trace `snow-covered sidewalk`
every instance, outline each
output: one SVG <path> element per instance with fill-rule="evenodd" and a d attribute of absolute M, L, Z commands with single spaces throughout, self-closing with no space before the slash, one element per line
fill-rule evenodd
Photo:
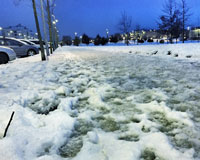
<path fill-rule="evenodd" d="M 0 65 L 0 160 L 19 160 L 26 159 L 49 160 L 62 159 L 85 160 L 129 160 L 146 159 L 185 160 L 200 159 L 200 113 L 199 109 L 200 89 L 200 46 L 197 44 L 179 44 L 174 45 L 135 46 L 127 47 L 64 47 L 60 48 L 51 56 L 49 61 L 45 62 L 40 62 L 40 55 L 17 60 L 5 65 Z M 16 111 L 14 117 L 5 139 L 2 137 L 12 111 Z"/>

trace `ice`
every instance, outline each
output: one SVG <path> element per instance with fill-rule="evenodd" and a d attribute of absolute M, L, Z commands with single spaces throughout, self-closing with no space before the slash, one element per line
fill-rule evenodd
<path fill-rule="evenodd" d="M 197 44 L 178 44 L 174 45 L 165 45 L 131 46 L 127 47 L 121 46 L 89 47 L 61 47 L 56 50 L 55 54 L 51 55 L 48 62 L 40 62 L 40 55 L 30 57 L 22 59 L 18 59 L 8 64 L 0 66 L 0 159 L 14 159 L 18 160 L 25 159 L 45 160 L 60 159 L 85 160 L 124 160 L 157 159 L 174 160 L 178 159 L 185 160 L 198 160 L 200 157 L 200 131 L 199 106 L 200 91 L 199 82 L 200 74 L 199 70 L 200 66 L 199 60 L 200 46 Z M 5 138 L 2 138 L 11 114 L 15 110 L 14 116 Z M 167 55 L 170 50 L 171 55 Z M 178 53 L 178 57 L 173 56 Z M 192 57 L 187 58 L 188 54 Z"/>
<path fill-rule="evenodd" d="M 57 89 L 55 91 L 56 94 L 68 96 L 70 94 L 70 90 L 64 86 L 62 86 Z"/>
<path fill-rule="evenodd" d="M 99 140 L 98 136 L 96 132 L 88 132 L 88 134 L 87 134 L 90 142 L 95 143 L 93 144 L 97 144 Z"/>

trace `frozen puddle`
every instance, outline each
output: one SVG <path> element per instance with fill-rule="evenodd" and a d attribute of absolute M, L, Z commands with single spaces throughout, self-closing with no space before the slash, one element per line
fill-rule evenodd
<path fill-rule="evenodd" d="M 144 56 L 132 54 L 103 52 L 91 50 L 71 48 L 67 48 L 65 59 L 53 65 L 50 69 L 51 73 L 46 78 L 49 84 L 48 86 L 41 86 L 39 90 L 26 97 L 26 101 L 16 99 L 15 102 L 19 105 L 23 106 L 25 111 L 36 119 L 34 122 L 30 122 L 32 126 L 24 139 L 22 143 L 28 147 L 35 146 L 34 141 L 40 143 L 30 151 L 24 148 L 19 149 L 19 154 L 13 153 L 8 153 L 19 155 L 15 159 L 34 157 L 34 159 L 59 159 L 82 160 L 136 160 L 140 159 L 147 160 L 175 160 L 179 159 L 184 160 L 200 159 L 200 87 L 199 83 L 200 75 L 200 65 L 196 62 L 193 63 L 182 60 L 177 60 L 173 58 L 165 58 L 150 56 Z M 0 142 L 0 144 L 4 144 L 4 148 L 13 142 Z M 28 122 L 19 122 L 29 126 L 28 117 L 24 117 Z M 35 133 L 35 137 L 32 139 L 27 135 Z M 3 141 L 12 141 L 9 138 Z M 66 52 L 61 48 L 61 52 Z"/>

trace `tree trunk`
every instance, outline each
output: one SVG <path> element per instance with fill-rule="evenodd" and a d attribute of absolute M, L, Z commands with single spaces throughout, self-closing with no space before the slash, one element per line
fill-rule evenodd
<path fill-rule="evenodd" d="M 182 42 L 184 43 L 185 27 L 185 3 L 184 5 L 185 2 L 184 1 L 182 2 L 183 4 L 182 8 L 183 6 L 182 10 L 183 9 L 182 13 L 183 11 L 182 16 L 183 16 L 182 19 Z"/>
<path fill-rule="evenodd" d="M 41 60 L 43 61 L 47 60 L 46 59 L 44 51 L 44 48 L 42 40 L 42 38 L 40 30 L 38 18 L 37 13 L 35 0 L 32 0 L 33 9 L 34 13 L 35 22 L 37 30 L 39 42 L 40 42 L 41 54 Z"/>
<path fill-rule="evenodd" d="M 47 0 L 47 8 L 48 20 L 49 32 L 50 46 L 51 55 L 53 52 L 54 49 L 55 51 L 55 46 L 54 48 L 53 43 L 52 29 L 52 25 L 51 14 L 50 9 L 49 0 Z"/>

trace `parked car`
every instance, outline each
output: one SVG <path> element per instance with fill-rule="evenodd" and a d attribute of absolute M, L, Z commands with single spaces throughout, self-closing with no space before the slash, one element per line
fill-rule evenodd
<path fill-rule="evenodd" d="M 0 37 L 0 46 L 6 46 L 13 49 L 15 52 L 17 56 L 18 57 L 31 56 L 39 53 L 39 49 L 31 45 L 29 45 L 26 43 L 14 38 L 2 37 Z"/>
<path fill-rule="evenodd" d="M 38 39 L 31 39 L 30 41 L 33 43 L 40 49 L 40 43 Z M 42 42 L 45 50 L 46 46 L 44 41 L 43 40 Z M 49 45 L 48 43 L 48 47 L 51 47 Z"/>
<path fill-rule="evenodd" d="M 28 44 L 29 45 L 31 45 L 39 49 L 40 47 L 34 43 L 29 40 L 25 39 L 19 39 L 22 41 Z"/>
<path fill-rule="evenodd" d="M 10 61 L 16 59 L 16 54 L 13 49 L 6 47 L 4 47 L 0 46 L 0 64 L 4 64 L 9 62 L 7 61 Z"/>

